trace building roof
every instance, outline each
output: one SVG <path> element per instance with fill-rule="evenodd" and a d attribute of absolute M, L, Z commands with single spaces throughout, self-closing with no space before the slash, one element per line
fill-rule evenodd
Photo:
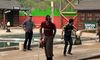
<path fill-rule="evenodd" d="M 0 0 L 0 9 L 19 9 L 21 7 L 17 0 Z"/>
<path fill-rule="evenodd" d="M 76 7 L 77 10 L 100 10 L 100 0 L 80 0 L 78 5 Z"/>

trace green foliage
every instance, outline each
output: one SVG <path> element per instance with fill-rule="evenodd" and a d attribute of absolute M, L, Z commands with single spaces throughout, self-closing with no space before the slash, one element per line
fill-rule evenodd
<path fill-rule="evenodd" d="M 37 8 L 31 11 L 31 13 L 32 16 L 46 16 L 47 14 L 50 15 L 51 13 L 51 8 L 48 8 L 44 10 L 39 10 L 41 9 Z"/>
<path fill-rule="evenodd" d="M 60 16 L 60 13 L 58 9 L 54 9 L 54 16 Z"/>
<path fill-rule="evenodd" d="M 24 12 L 23 11 L 19 11 L 19 16 L 25 16 Z"/>
<path fill-rule="evenodd" d="M 60 2 L 62 7 L 62 8 L 66 6 L 66 4 L 67 4 L 69 3 L 65 0 L 41 0 L 37 2 L 35 1 L 37 0 L 19 0 L 20 2 L 23 6 L 23 7 L 28 8 L 29 8 L 30 12 L 28 13 L 33 16 L 44 16 L 48 14 L 51 15 L 51 7 L 50 9 L 51 4 L 50 6 L 51 1 L 54 1 L 54 16 L 60 16 L 59 7 L 60 9 Z M 73 10 L 73 8 L 70 4 L 66 10 L 65 8 L 65 12 L 76 12 L 74 8 Z M 74 14 L 70 13 L 72 14 L 68 13 L 70 14 L 65 14 L 63 15 L 70 16 L 74 16 L 77 14 L 72 13 Z M 24 16 L 24 14 L 21 10 L 19 13 L 19 16 Z M 75 6 L 78 0 L 74 0 L 74 1 L 72 2 Z"/>
<path fill-rule="evenodd" d="M 35 16 L 42 16 L 51 15 L 51 8 L 50 7 L 44 10 L 42 10 L 38 8 L 33 9 L 30 14 L 30 15 Z M 60 13 L 58 9 L 54 9 L 54 16 L 60 16 Z M 19 16 L 24 16 L 24 12 L 22 11 L 20 11 L 19 14 Z"/>

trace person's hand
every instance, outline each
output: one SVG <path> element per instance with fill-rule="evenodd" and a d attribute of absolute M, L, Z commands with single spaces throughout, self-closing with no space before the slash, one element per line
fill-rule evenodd
<path fill-rule="evenodd" d="M 23 28 L 25 32 L 28 32 L 28 29 L 24 28 Z"/>
<path fill-rule="evenodd" d="M 99 31 L 97 29 L 96 34 L 97 35 L 99 35 Z"/>
<path fill-rule="evenodd" d="M 43 39 L 39 41 L 40 46 L 38 47 L 43 48 L 44 47 L 45 43 Z"/>
<path fill-rule="evenodd" d="M 42 37 L 39 39 L 42 40 L 44 38 Z"/>

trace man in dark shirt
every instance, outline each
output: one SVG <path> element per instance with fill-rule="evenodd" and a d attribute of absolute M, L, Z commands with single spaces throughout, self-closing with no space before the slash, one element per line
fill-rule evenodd
<path fill-rule="evenodd" d="M 49 15 L 47 15 L 45 20 L 47 20 L 41 23 L 40 32 L 41 37 L 40 40 L 44 40 L 42 39 L 44 38 L 45 47 L 44 45 L 45 49 L 45 53 L 47 60 L 53 60 L 52 56 L 53 58 L 53 40 L 55 36 L 56 32 L 56 27 L 55 26 L 51 21 L 51 19 Z"/>
<path fill-rule="evenodd" d="M 69 23 L 68 24 L 64 26 L 62 33 L 62 38 L 63 36 L 63 31 L 64 33 L 64 38 L 65 44 L 63 53 L 65 57 L 66 55 L 66 53 L 68 44 L 69 42 L 69 46 L 70 45 L 67 53 L 71 55 L 72 55 L 71 51 L 72 49 L 73 41 L 71 35 L 72 31 L 74 27 L 73 26 L 73 19 L 69 19 Z"/>

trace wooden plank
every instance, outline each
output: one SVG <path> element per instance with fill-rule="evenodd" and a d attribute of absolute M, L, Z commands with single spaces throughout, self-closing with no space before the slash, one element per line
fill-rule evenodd
<path fill-rule="evenodd" d="M 71 1 L 67 0 L 70 5 L 72 5 L 72 6 L 75 10 L 76 7 L 71 3 L 75 0 Z"/>
<path fill-rule="evenodd" d="M 0 42 L 20 42 L 24 41 L 24 39 L 12 38 L 0 38 Z"/>
<path fill-rule="evenodd" d="M 61 13 L 70 14 L 76 14 L 78 12 L 63 12 Z"/>

